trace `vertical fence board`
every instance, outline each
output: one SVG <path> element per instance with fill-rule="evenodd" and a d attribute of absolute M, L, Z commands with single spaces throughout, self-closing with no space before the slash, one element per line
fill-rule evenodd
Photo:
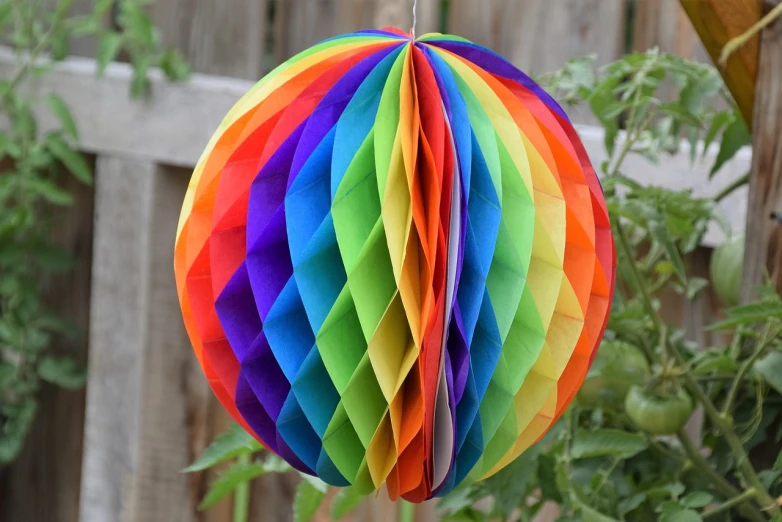
<path fill-rule="evenodd" d="M 771 218 L 782 215 L 782 115 L 782 19 L 778 19 L 761 32 L 753 125 L 753 157 L 751 166 L 742 290 L 742 301 L 747 302 L 754 294 L 754 287 L 763 284 L 765 274 L 769 273 L 778 292 L 782 292 L 782 224 Z M 765 13 L 779 3 L 777 0 L 764 0 Z"/>
<path fill-rule="evenodd" d="M 180 49 L 196 72 L 236 77 L 254 80 L 260 78 L 263 67 L 267 29 L 267 0 L 180 0 L 160 0 L 153 6 L 153 18 L 162 35 L 165 42 Z"/>
<path fill-rule="evenodd" d="M 706 63 L 710 62 L 710 58 L 686 13 L 678 0 L 634 0 L 633 46 L 635 50 L 643 51 L 655 46 L 666 52 Z"/>
<path fill-rule="evenodd" d="M 605 63 L 621 56 L 624 47 L 625 29 L 625 8 L 623 0 L 496 0 L 487 0 L 479 2 L 468 0 L 452 0 L 448 17 L 448 32 L 463 36 L 479 44 L 490 47 L 504 56 L 528 74 L 535 74 L 559 69 L 568 58 L 593 53 L 597 54 L 598 63 Z"/>
<path fill-rule="evenodd" d="M 68 390 L 45 384 L 40 392 L 37 416 L 25 443 L 23 451 L 13 465 L 4 472 L 0 485 L 0 520 L 13 521 L 76 522 L 78 514 L 85 390 Z M 74 206 L 56 209 L 53 215 L 53 237 L 55 242 L 73 256 L 75 264 L 74 271 L 52 276 L 46 284 L 46 302 L 49 307 L 72 323 L 80 332 L 74 340 L 56 339 L 53 344 L 53 353 L 59 356 L 68 356 L 85 365 L 87 360 L 87 332 L 89 324 L 89 302 L 91 274 L 93 206 L 93 189 L 69 176 L 62 186 L 74 196 Z"/>
<path fill-rule="evenodd" d="M 120 521 L 129 522 L 136 520 L 133 499 L 135 495 L 140 407 L 140 390 L 143 368 L 144 336 L 147 326 L 149 237 L 152 227 L 152 204 L 151 197 L 156 171 L 152 164 L 102 157 L 98 159 L 96 182 L 96 223 L 94 240 L 89 373 L 80 520 L 84 522 Z"/>
<path fill-rule="evenodd" d="M 362 29 L 393 26 L 408 32 L 412 25 L 412 0 L 277 0 L 275 19 L 275 59 L 278 64 L 301 51 L 329 37 Z M 416 33 L 420 35 L 438 30 L 440 21 L 440 0 L 418 0 Z"/>
<path fill-rule="evenodd" d="M 90 336 L 90 357 L 80 522 L 188 522 L 196 520 L 195 506 L 199 495 L 191 494 L 189 487 L 194 479 L 180 472 L 191 460 L 194 446 L 205 442 L 194 440 L 188 427 L 206 402 L 208 388 L 203 378 L 195 379 L 194 360 L 190 353 L 179 313 L 171 260 L 179 206 L 187 185 L 187 177 L 170 175 L 153 164 L 120 158 L 100 157 L 97 166 L 96 219 Z"/>

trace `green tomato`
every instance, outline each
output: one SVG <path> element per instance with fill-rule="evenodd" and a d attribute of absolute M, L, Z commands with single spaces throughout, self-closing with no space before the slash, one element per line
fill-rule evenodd
<path fill-rule="evenodd" d="M 744 247 L 744 234 L 739 234 L 725 242 L 715 249 L 712 255 L 709 269 L 712 285 L 717 296 L 722 304 L 727 307 L 736 306 L 739 301 L 743 267 Z"/>
<path fill-rule="evenodd" d="M 586 408 L 606 408 L 620 410 L 627 392 L 633 385 L 644 382 L 649 378 L 650 374 L 649 366 L 643 353 L 634 345 L 620 341 L 604 341 L 600 347 L 598 353 L 580 390 L 578 396 L 579 403 Z"/>
<path fill-rule="evenodd" d="M 690 396 L 682 389 L 666 397 L 662 397 L 644 390 L 643 386 L 633 386 L 629 391 L 625 400 L 625 410 L 628 416 L 639 429 L 653 435 L 666 435 L 673 434 L 683 427 L 690 417 L 694 409 L 694 405 Z"/>

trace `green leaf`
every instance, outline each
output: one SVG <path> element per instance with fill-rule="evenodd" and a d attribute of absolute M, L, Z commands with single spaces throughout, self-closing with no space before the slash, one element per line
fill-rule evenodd
<path fill-rule="evenodd" d="M 331 506 L 331 518 L 337 520 L 349 514 L 360 502 L 366 498 L 366 495 L 357 491 L 355 487 L 346 487 L 340 489 L 334 497 Z"/>
<path fill-rule="evenodd" d="M 701 522 L 702 520 L 701 516 L 696 511 L 689 509 L 680 509 L 678 510 L 666 511 L 659 516 L 658 522 Z"/>
<path fill-rule="evenodd" d="M 308 522 L 318 510 L 325 497 L 326 491 L 325 487 L 319 487 L 318 484 L 303 477 L 296 491 L 293 503 L 293 516 L 294 522 Z"/>
<path fill-rule="evenodd" d="M 51 180 L 43 178 L 30 178 L 27 182 L 27 186 L 50 203 L 55 205 L 66 206 L 72 205 L 74 200 L 72 195 L 59 187 Z"/>
<path fill-rule="evenodd" d="M 611 517 L 607 516 L 588 506 L 580 502 L 579 507 L 580 511 L 581 509 L 582 519 L 583 522 L 618 522 L 617 520 Z"/>
<path fill-rule="evenodd" d="M 705 155 L 709 147 L 714 141 L 719 133 L 732 121 L 735 116 L 732 112 L 725 111 L 716 114 L 712 117 L 703 139 L 703 154 Z"/>
<path fill-rule="evenodd" d="M 666 253 L 667 257 L 671 262 L 674 270 L 679 280 L 685 283 L 687 280 L 685 267 L 680 252 L 672 240 L 669 231 L 663 224 L 658 221 L 652 221 L 649 226 L 651 235 L 660 245 Z"/>
<path fill-rule="evenodd" d="M 759 373 L 770 386 L 779 393 L 782 394 L 782 353 L 775 351 L 771 351 L 762 359 L 755 362 L 754 367 L 755 371 Z"/>
<path fill-rule="evenodd" d="M 637 493 L 627 498 L 623 499 L 618 503 L 617 507 L 618 515 L 624 520 L 626 515 L 631 512 L 638 508 L 647 498 L 646 493 Z"/>
<path fill-rule="evenodd" d="M 629 458 L 644 450 L 648 447 L 648 443 L 642 435 L 615 429 L 599 429 L 592 431 L 579 430 L 576 434 L 571 451 L 574 458 L 588 458 L 606 456 L 613 456 L 621 458 Z"/>
<path fill-rule="evenodd" d="M 130 94 L 132 98 L 138 98 L 145 94 L 147 87 L 147 74 L 149 67 L 149 58 L 144 55 L 137 55 L 133 57 L 133 74 L 131 79 Z"/>
<path fill-rule="evenodd" d="M 554 456 L 546 454 L 542 454 L 538 460 L 538 468 L 537 473 L 541 491 L 542 499 L 549 500 L 561 503 L 563 499 L 556 483 L 556 460 Z"/>
<path fill-rule="evenodd" d="M 69 146 L 57 133 L 53 133 L 46 136 L 46 146 L 50 153 L 56 158 L 80 181 L 86 184 L 92 184 L 92 173 L 87 163 L 79 152 Z"/>
<path fill-rule="evenodd" d="M 71 137 L 74 141 L 78 141 L 78 134 L 76 126 L 71 113 L 67 105 L 59 95 L 51 93 L 46 96 L 46 102 L 49 108 L 59 121 L 65 134 Z"/>
<path fill-rule="evenodd" d="M 708 279 L 696 277 L 693 277 L 688 280 L 686 287 L 685 295 L 688 300 L 692 300 L 700 291 L 708 287 L 709 283 Z"/>
<path fill-rule="evenodd" d="M 717 157 L 713 166 L 710 172 L 710 177 L 714 176 L 726 162 L 730 160 L 742 147 L 751 143 L 751 135 L 744 121 L 738 114 L 729 125 L 725 128 Z"/>
<path fill-rule="evenodd" d="M 263 462 L 258 461 L 250 463 L 234 463 L 212 483 L 206 495 L 197 509 L 204 510 L 214 505 L 220 500 L 235 490 L 239 485 L 250 481 L 268 472 Z"/>
<path fill-rule="evenodd" d="M 713 496 L 707 492 L 701 491 L 696 491 L 689 494 L 682 499 L 682 504 L 688 508 L 701 508 L 707 505 L 713 500 Z"/>
<path fill-rule="evenodd" d="M 167 48 L 164 52 L 160 60 L 160 67 L 166 76 L 171 81 L 182 81 L 187 79 L 190 74 L 190 67 L 184 57 L 178 49 L 174 48 Z"/>
<path fill-rule="evenodd" d="M 194 472 L 203 470 L 211 467 L 221 462 L 232 459 L 244 454 L 254 453 L 263 450 L 262 445 L 239 425 L 233 422 L 227 432 L 220 435 L 211 443 L 196 461 L 182 471 L 187 472 Z"/>
<path fill-rule="evenodd" d="M 782 451 L 780 451 L 780 453 L 777 458 L 773 467 L 774 471 L 782 470 Z"/>
<path fill-rule="evenodd" d="M 103 75 L 108 64 L 115 60 L 123 44 L 123 39 L 120 33 L 113 31 L 105 31 L 100 37 L 98 41 L 97 60 L 97 74 L 99 77 Z"/>
<path fill-rule="evenodd" d="M 38 243 L 30 246 L 30 254 L 32 254 L 36 263 L 45 270 L 53 272 L 66 272 L 72 270 L 74 265 L 74 260 L 70 253 L 58 246 L 46 243 Z"/>
<path fill-rule="evenodd" d="M 782 302 L 776 301 L 763 301 L 735 307 L 733 307 L 727 310 L 728 318 L 707 327 L 706 330 L 718 330 L 732 328 L 739 325 L 760 323 L 772 318 L 782 318 Z"/>
<path fill-rule="evenodd" d="M 39 362 L 37 370 L 39 375 L 43 380 L 67 389 L 78 389 L 84 386 L 86 382 L 87 373 L 84 367 L 72 359 L 67 357 L 63 357 L 59 358 L 51 356 L 46 356 Z"/>

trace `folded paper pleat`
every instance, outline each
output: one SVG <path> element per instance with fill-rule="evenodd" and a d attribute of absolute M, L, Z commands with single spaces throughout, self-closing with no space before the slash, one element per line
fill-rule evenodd
<path fill-rule="evenodd" d="M 293 57 L 256 84 L 227 115 L 203 153 L 188 187 L 177 232 L 174 262 L 177 287 L 186 329 L 211 388 L 232 416 L 260 442 L 302 472 L 318 476 L 327 483 L 369 493 L 385 484 L 391 497 L 417 502 L 445 494 L 463 482 L 479 480 L 497 472 L 545 434 L 573 399 L 595 355 L 607 321 L 614 286 L 616 257 L 602 189 L 575 130 L 558 104 L 533 81 L 497 54 L 453 35 L 431 34 L 415 39 L 395 29 L 364 31 L 332 38 Z"/>

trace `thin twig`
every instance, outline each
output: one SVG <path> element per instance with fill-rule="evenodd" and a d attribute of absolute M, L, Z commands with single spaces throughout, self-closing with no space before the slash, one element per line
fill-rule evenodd
<path fill-rule="evenodd" d="M 718 61 L 721 66 L 725 66 L 729 57 L 735 52 L 749 41 L 763 29 L 776 19 L 782 15 L 782 3 L 777 5 L 749 29 L 740 35 L 728 41 L 723 48 Z"/>
<path fill-rule="evenodd" d="M 773 340 L 769 335 L 771 328 L 771 323 L 768 321 L 761 337 L 758 341 L 754 352 L 743 362 L 738 371 L 728 394 L 725 400 L 722 412 L 723 415 L 730 415 L 732 408 L 745 375 L 749 371 L 765 349 Z"/>
<path fill-rule="evenodd" d="M 746 501 L 752 499 L 757 496 L 757 492 L 752 488 L 751 488 L 742 493 L 730 499 L 710 510 L 702 514 L 702 518 L 707 518 L 729 510 Z"/>
<path fill-rule="evenodd" d="M 748 172 L 742 176 L 729 184 L 714 196 L 714 201 L 718 203 L 734 192 L 737 189 L 749 183 L 750 173 Z"/>

